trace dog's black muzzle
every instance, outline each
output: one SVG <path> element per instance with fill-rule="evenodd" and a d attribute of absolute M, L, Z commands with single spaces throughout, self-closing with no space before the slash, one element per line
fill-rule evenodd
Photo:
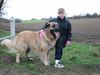
<path fill-rule="evenodd" d="M 59 32 L 59 28 L 54 28 L 54 32 Z"/>

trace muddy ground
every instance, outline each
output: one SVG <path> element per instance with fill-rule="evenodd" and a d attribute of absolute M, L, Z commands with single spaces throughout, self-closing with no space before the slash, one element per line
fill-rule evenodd
<path fill-rule="evenodd" d="M 80 65 L 70 64 L 70 67 L 67 67 L 63 69 L 60 69 L 54 68 L 52 64 L 50 65 L 52 66 L 47 67 L 42 64 L 38 64 L 38 67 L 34 67 L 38 69 L 34 70 L 38 72 L 34 75 L 100 75 L 100 65 Z M 2 60 L 5 65 L 5 67 L 1 68 L 0 69 L 0 75 L 32 75 L 30 71 L 26 69 L 16 69 L 16 68 L 12 66 L 15 62 L 15 58 L 10 56 L 4 55 L 6 56 L 0 57 L 1 62 Z M 38 61 L 40 60 L 37 58 L 32 58 L 35 59 L 33 60 L 37 62 Z M 32 63 L 28 61 L 26 62 Z M 35 64 L 35 62 L 34 63 L 32 64 Z"/>

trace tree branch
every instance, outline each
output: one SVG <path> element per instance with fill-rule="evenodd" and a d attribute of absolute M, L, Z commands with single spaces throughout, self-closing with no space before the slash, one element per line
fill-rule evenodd
<path fill-rule="evenodd" d="M 0 12 L 3 5 L 4 1 L 4 0 L 1 0 L 0 3 Z"/>

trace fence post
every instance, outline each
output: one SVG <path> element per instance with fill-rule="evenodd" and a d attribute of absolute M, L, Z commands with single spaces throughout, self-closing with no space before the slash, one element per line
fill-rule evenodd
<path fill-rule="evenodd" d="M 11 27 L 10 25 L 11 37 L 12 39 L 15 38 L 15 21 L 14 17 L 11 17 L 10 19 L 10 23 Z"/>

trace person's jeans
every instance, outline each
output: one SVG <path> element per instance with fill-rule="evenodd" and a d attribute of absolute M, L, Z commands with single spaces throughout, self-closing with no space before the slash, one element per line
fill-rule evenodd
<path fill-rule="evenodd" d="M 65 47 L 66 43 L 66 38 L 67 37 L 63 36 L 59 38 L 56 43 L 55 48 L 55 60 L 61 60 L 63 52 L 63 48 Z"/>

